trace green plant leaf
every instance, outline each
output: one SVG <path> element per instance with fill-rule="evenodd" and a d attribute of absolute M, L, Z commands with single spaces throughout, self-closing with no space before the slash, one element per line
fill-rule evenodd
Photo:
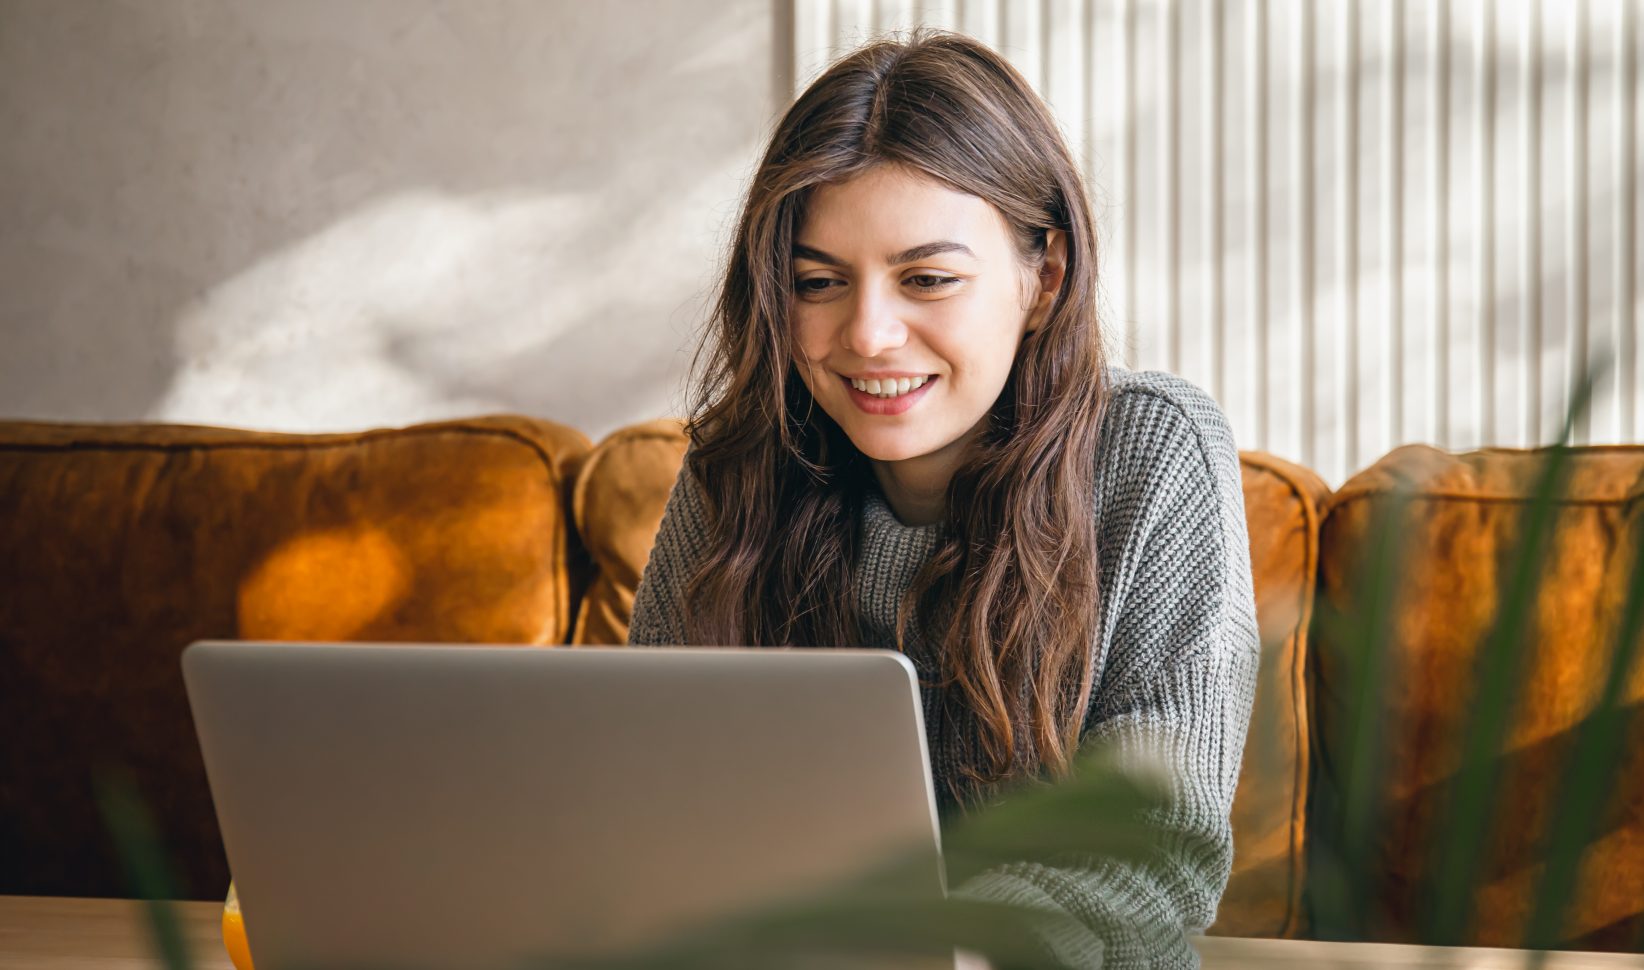
<path fill-rule="evenodd" d="M 1404 569 L 1408 514 L 1414 483 L 1404 483 L 1374 507 L 1368 533 L 1370 540 L 1353 575 L 1363 592 L 1356 609 L 1349 614 L 1328 603 L 1318 607 L 1319 629 L 1345 649 L 1348 687 L 1340 761 L 1330 771 L 1339 791 L 1339 803 L 1330 804 L 1329 821 L 1313 860 L 1322 866 L 1322 879 L 1315 894 L 1315 932 L 1325 939 L 1354 939 L 1364 937 L 1374 898 L 1372 875 L 1373 848 L 1384 810 L 1381 796 L 1386 768 L 1386 754 L 1380 715 L 1390 676 L 1391 643 Z"/>
<path fill-rule="evenodd" d="M 1475 658 L 1476 690 L 1470 702 L 1472 714 L 1464 731 L 1460 761 L 1447 812 L 1438 826 L 1427 881 L 1423 942 L 1442 945 L 1463 943 L 1472 917 L 1474 894 L 1486 845 L 1498 820 L 1489 809 L 1496 803 L 1501 778 L 1500 753 L 1525 677 L 1526 634 L 1542 573 L 1558 502 L 1563 495 L 1570 463 L 1569 441 L 1578 416 L 1586 411 L 1596 375 L 1589 371 L 1576 388 L 1557 444 L 1547 450 L 1519 533 L 1520 541 L 1505 571 L 1507 579 L 1495 618 Z"/>
<path fill-rule="evenodd" d="M 1604 686 L 1597 704 L 1580 725 L 1558 789 L 1558 798 L 1544 837 L 1545 868 L 1536 893 L 1535 908 L 1527 927 L 1523 946 L 1541 950 L 1558 944 L 1564 916 L 1574 897 L 1582 855 L 1594 835 L 1602 811 L 1613 791 L 1618 767 L 1624 755 L 1623 742 L 1629 719 L 1624 696 L 1644 641 L 1644 529 L 1635 540 L 1625 585 L 1626 597 L 1610 651 Z"/>
<path fill-rule="evenodd" d="M 1143 858 L 1158 834 L 1146 821 L 1147 810 L 1162 806 L 1167 788 L 1165 780 L 1141 766 L 1122 765 L 1114 752 L 1096 746 L 1081 753 L 1068 776 L 1054 783 L 1038 783 L 1016 788 L 994 804 L 976 811 L 955 823 L 944 835 L 944 854 L 949 882 L 954 886 L 994 866 L 1018 861 L 1045 861 L 1086 854 L 1119 859 Z"/>
<path fill-rule="evenodd" d="M 605 959 L 532 961 L 532 967 L 586 970 L 630 970 L 634 968 L 759 968 L 850 965 L 857 960 L 899 954 L 946 954 L 956 946 L 983 954 L 998 968 L 1048 966 L 1041 936 L 1044 931 L 1090 932 L 1063 910 L 956 897 L 942 898 L 916 888 L 930 885 L 929 855 L 916 852 L 831 891 L 800 900 L 734 915 L 639 953 Z M 1111 752 L 1095 747 L 1080 756 L 1071 774 L 1061 781 L 1023 786 L 956 823 L 944 837 L 950 884 L 996 865 L 1035 859 L 1054 860 L 1093 855 L 1111 859 L 1142 856 L 1153 850 L 1158 832 L 1143 821 L 1146 810 L 1159 807 L 1165 791 L 1163 780 L 1122 762 Z"/>
<path fill-rule="evenodd" d="M 155 947 L 166 970 L 190 970 L 192 962 L 173 901 L 179 894 L 151 815 L 127 772 L 107 768 L 94 777 L 93 786 L 102 818 L 120 857 L 128 884 L 136 897 L 145 901 L 145 911 Z"/>

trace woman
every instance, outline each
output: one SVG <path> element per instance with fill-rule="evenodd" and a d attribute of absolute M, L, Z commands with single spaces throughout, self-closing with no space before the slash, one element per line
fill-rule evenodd
<path fill-rule="evenodd" d="M 635 599 L 630 643 L 889 647 L 904 651 L 920 673 L 932 766 L 944 821 L 984 801 L 1011 781 L 1064 774 L 1081 745 L 1103 741 L 1164 756 L 1173 776 L 1158 849 L 1144 862 L 1091 859 L 1062 866 L 1024 863 L 989 871 L 955 889 L 960 895 L 1060 908 L 1089 931 L 1046 935 L 1045 946 L 1069 965 L 1193 965 L 1186 935 L 1211 923 L 1233 858 L 1229 815 L 1254 689 L 1258 647 L 1236 446 L 1216 404 L 1182 379 L 1107 368 L 1098 324 L 1094 225 L 1079 174 L 1045 105 L 1003 58 L 963 36 L 926 34 L 860 48 L 821 76 L 782 118 L 750 187 L 705 345 L 688 428 L 692 442 Z"/>

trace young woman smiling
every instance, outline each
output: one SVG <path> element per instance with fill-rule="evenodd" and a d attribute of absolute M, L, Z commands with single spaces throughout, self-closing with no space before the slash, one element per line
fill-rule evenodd
<path fill-rule="evenodd" d="M 1210 398 L 1179 378 L 1107 366 L 1098 322 L 1095 229 L 1080 175 L 1046 106 L 1001 56 L 954 34 L 920 34 L 907 41 L 873 43 L 832 66 L 786 112 L 752 180 L 702 353 L 688 427 L 691 444 L 635 599 L 630 643 L 889 647 L 905 652 L 920 674 L 932 767 L 943 821 L 993 798 L 1014 780 L 1065 775 L 1080 746 L 1103 741 L 1165 759 L 1173 777 L 1168 805 L 1151 819 L 1163 835 L 1146 863 L 1090 858 L 1055 866 L 1026 862 L 990 871 L 955 888 L 957 894 L 1063 908 L 1089 932 L 1045 935 L 1046 949 L 1071 966 L 1196 965 L 1185 935 L 1211 923 L 1233 859 L 1229 816 L 1254 690 L 1258 645 L 1237 454 L 1226 420 Z"/>

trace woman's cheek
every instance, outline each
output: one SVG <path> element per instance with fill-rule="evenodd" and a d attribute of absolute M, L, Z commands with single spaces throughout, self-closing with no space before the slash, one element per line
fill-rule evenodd
<path fill-rule="evenodd" d="M 793 331 L 797 351 L 801 358 L 800 367 L 805 366 L 807 362 L 819 361 L 825 357 L 825 347 L 826 337 L 821 331 L 821 321 L 814 312 L 807 308 L 796 307 L 792 312 L 790 318 L 793 322 Z"/>
<path fill-rule="evenodd" d="M 827 379 L 829 372 L 825 362 L 825 356 L 815 352 L 815 349 L 801 345 L 795 348 L 794 367 L 799 373 L 802 381 L 813 397 L 822 398 L 827 396 L 830 386 Z"/>

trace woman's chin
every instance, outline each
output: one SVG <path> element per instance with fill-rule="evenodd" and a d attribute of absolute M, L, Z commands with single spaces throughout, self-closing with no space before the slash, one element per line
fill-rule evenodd
<path fill-rule="evenodd" d="M 935 450 L 928 442 L 921 441 L 907 435 L 870 435 L 860 436 L 852 434 L 851 441 L 863 455 L 873 460 L 884 462 L 895 462 L 921 457 Z"/>

